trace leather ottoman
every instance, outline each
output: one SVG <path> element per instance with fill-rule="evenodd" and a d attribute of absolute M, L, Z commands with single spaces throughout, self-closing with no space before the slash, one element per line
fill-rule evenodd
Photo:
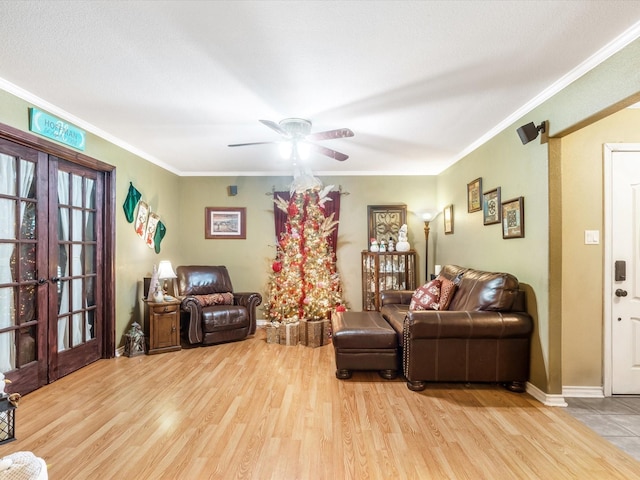
<path fill-rule="evenodd" d="M 335 352 L 336 369 L 336 377 L 340 379 L 347 379 L 351 377 L 353 370 L 377 370 L 382 378 L 391 379 L 397 377 L 399 365 L 398 342 L 396 331 L 383 319 L 379 312 L 368 311 L 364 312 L 347 312 L 335 312 L 332 316 L 332 328 L 333 334 L 332 341 Z"/>

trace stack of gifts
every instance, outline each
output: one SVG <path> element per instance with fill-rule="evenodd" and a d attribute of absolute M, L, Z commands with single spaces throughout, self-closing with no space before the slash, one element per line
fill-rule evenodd
<path fill-rule="evenodd" d="M 296 346 L 299 342 L 299 321 L 291 322 L 280 322 L 274 321 L 266 325 L 267 343 L 274 343 L 289 346 Z"/>
<path fill-rule="evenodd" d="M 282 323 L 280 327 L 280 345 L 294 346 L 298 344 L 299 340 L 299 321 L 292 322 Z"/>
<path fill-rule="evenodd" d="M 275 321 L 269 322 L 266 326 L 266 341 L 269 343 L 292 346 L 299 344 L 310 347 L 319 347 L 331 343 L 331 323 L 329 319 L 298 319 L 295 316 L 295 321 L 286 321 L 281 322 Z"/>
<path fill-rule="evenodd" d="M 267 324 L 266 329 L 267 339 L 267 343 L 272 343 L 279 344 L 280 340 L 280 322 L 275 321 Z"/>
<path fill-rule="evenodd" d="M 299 329 L 300 339 L 300 343 L 306 346 L 313 347 L 317 347 L 325 345 L 330 342 L 330 320 L 326 319 L 319 319 L 315 320 L 307 319 L 301 319 Z"/>

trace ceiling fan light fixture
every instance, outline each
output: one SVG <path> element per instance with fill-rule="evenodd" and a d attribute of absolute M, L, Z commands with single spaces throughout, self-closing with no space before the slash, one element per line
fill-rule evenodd
<path fill-rule="evenodd" d="M 309 143 L 305 142 L 295 142 L 295 143 L 294 147 L 297 152 L 297 155 L 299 159 L 305 161 L 309 159 L 311 151 L 311 146 Z"/>
<path fill-rule="evenodd" d="M 278 150 L 279 148 L 279 153 L 282 159 L 287 160 L 291 158 L 293 151 L 293 144 L 288 141 L 284 141 L 279 143 Z"/>
<path fill-rule="evenodd" d="M 344 161 L 348 159 L 348 155 L 315 143 L 319 141 L 353 137 L 355 133 L 347 128 L 342 128 L 313 133 L 310 133 L 312 124 L 309 120 L 297 118 L 286 118 L 277 123 L 270 120 L 259 120 L 259 122 L 281 135 L 285 139 L 282 141 L 268 141 L 233 144 L 227 145 L 230 147 L 236 147 L 269 144 L 278 144 L 280 156 L 284 159 L 290 159 L 294 164 L 299 160 L 303 161 L 309 158 L 311 150 L 339 161 Z"/>

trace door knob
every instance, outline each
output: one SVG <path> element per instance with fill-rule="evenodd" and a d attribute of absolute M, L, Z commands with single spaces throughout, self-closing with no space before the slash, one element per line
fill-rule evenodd
<path fill-rule="evenodd" d="M 52 277 L 51 280 L 54 283 L 58 283 L 60 281 L 60 277 L 54 276 L 56 277 Z"/>
<path fill-rule="evenodd" d="M 40 278 L 38 281 L 38 284 L 41 285 L 46 283 L 47 281 L 48 280 L 44 278 Z"/>
<path fill-rule="evenodd" d="M 618 297 L 626 297 L 627 295 L 627 291 L 625 290 L 620 289 L 616 289 L 615 294 Z"/>

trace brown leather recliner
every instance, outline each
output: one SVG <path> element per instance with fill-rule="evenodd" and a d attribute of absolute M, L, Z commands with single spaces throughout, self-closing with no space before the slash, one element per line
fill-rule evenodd
<path fill-rule="evenodd" d="M 177 295 L 181 300 L 181 328 L 183 336 L 190 344 L 209 345 L 241 340 L 255 333 L 256 327 L 256 307 L 262 303 L 262 296 L 256 292 L 234 292 L 228 271 L 225 266 L 179 266 L 176 270 L 177 277 L 176 282 Z M 230 295 L 214 295 L 212 294 L 232 294 Z"/>

